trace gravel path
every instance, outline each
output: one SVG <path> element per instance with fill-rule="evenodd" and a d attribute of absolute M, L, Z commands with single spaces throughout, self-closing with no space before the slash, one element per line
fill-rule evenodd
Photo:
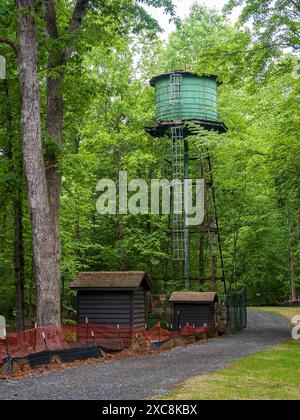
<path fill-rule="evenodd" d="M 14 399 L 49 400 L 79 399 L 84 400 L 134 400 L 154 398 L 165 393 L 170 388 L 191 377 L 206 374 L 221 369 L 236 360 L 273 346 L 290 337 L 289 323 L 282 318 L 266 312 L 249 312 L 249 328 L 238 335 L 217 339 L 203 345 L 192 345 L 185 348 L 178 348 L 168 352 L 148 357 L 125 359 L 104 364 L 78 367 L 62 371 L 45 373 L 37 377 L 27 378 L 19 382 L 0 382 L 0 400 Z"/>

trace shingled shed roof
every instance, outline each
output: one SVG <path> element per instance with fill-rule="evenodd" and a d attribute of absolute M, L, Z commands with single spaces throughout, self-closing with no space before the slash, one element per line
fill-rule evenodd
<path fill-rule="evenodd" d="M 138 288 L 143 285 L 147 290 L 151 290 L 151 285 L 147 275 L 145 272 L 81 272 L 77 277 L 71 285 L 71 289 L 106 289 L 110 290 L 115 289 L 134 289 Z"/>
<path fill-rule="evenodd" d="M 171 295 L 170 302 L 176 302 L 197 303 L 214 303 L 218 302 L 218 298 L 217 293 L 211 292 L 205 292 L 207 293 L 199 292 L 176 292 Z"/>

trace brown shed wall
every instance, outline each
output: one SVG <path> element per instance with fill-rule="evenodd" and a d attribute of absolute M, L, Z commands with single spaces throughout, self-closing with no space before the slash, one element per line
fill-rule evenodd
<path fill-rule="evenodd" d="M 183 303 L 174 303 L 173 310 L 173 321 L 176 328 L 177 329 L 185 327 L 188 323 L 191 326 L 200 327 L 205 324 L 213 326 L 215 321 L 214 305 L 209 303 Z"/>

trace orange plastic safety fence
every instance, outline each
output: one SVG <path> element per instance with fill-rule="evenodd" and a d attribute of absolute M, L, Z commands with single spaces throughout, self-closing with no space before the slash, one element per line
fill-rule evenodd
<path fill-rule="evenodd" d="M 160 323 L 158 322 L 155 326 L 146 332 L 149 341 L 165 341 L 172 338 L 180 336 L 190 336 L 203 334 L 208 333 L 212 330 L 210 326 L 197 327 L 193 327 L 188 325 L 178 330 L 174 331 L 167 330 L 160 327 Z"/>
<path fill-rule="evenodd" d="M 10 357 L 17 358 L 27 357 L 28 355 L 48 350 L 49 351 L 68 348 L 68 344 L 65 339 L 61 326 L 56 327 L 38 328 L 24 331 L 20 333 L 13 334 L 9 334 L 6 340 L 1 340 L 0 347 L 0 361 L 7 357 L 7 350 Z"/>
<path fill-rule="evenodd" d="M 5 340 L 2 340 L 1 338 L 0 343 L 0 363 L 2 362 L 6 355 Z"/>
<path fill-rule="evenodd" d="M 0 364 L 7 356 L 7 349 L 9 357 L 16 358 L 28 357 L 28 355 L 45 351 L 49 351 L 60 350 L 75 347 L 96 345 L 114 351 L 122 350 L 131 347 L 134 337 L 139 336 L 139 340 L 147 340 L 145 331 L 141 329 L 134 329 L 126 325 L 79 324 L 81 325 L 73 325 L 52 327 L 27 330 L 21 333 L 9 334 L 6 340 L 0 340 Z"/>
<path fill-rule="evenodd" d="M 53 326 L 45 328 L 37 328 L 14 334 L 9 334 L 6 340 L 0 340 L 0 364 L 7 356 L 7 349 L 9 357 L 16 358 L 28 357 L 28 355 L 46 351 L 62 350 L 74 347 L 98 345 L 104 349 L 115 351 L 119 351 L 130 348 L 136 342 L 148 346 L 151 342 L 168 340 L 168 339 L 182 335 L 192 335 L 206 333 L 210 331 L 210 327 L 199 327 L 195 328 L 187 326 L 178 331 L 171 331 L 161 328 L 158 322 L 155 327 L 147 331 L 142 328 L 133 328 L 127 325 L 82 324 L 63 326 Z"/>

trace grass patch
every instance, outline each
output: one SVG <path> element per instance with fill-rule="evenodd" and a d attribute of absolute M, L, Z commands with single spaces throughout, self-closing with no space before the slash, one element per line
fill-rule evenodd
<path fill-rule="evenodd" d="M 225 369 L 210 375 L 193 378 L 162 398 L 168 400 L 300 400 L 300 341 L 295 341 L 291 340 L 281 344 L 273 349 L 259 353 L 239 361 Z M 275 308 L 255 308 L 255 310 L 266 311 L 278 314 L 283 316 L 290 320 L 296 315 L 300 315 L 300 308 Z"/>
<path fill-rule="evenodd" d="M 163 399 L 170 400 L 300 400 L 300 342 L 296 341 L 289 341 L 271 350 L 259 353 L 255 355 L 242 360 L 219 372 L 210 375 L 198 377 L 187 381 L 177 389 L 166 395 Z"/>

